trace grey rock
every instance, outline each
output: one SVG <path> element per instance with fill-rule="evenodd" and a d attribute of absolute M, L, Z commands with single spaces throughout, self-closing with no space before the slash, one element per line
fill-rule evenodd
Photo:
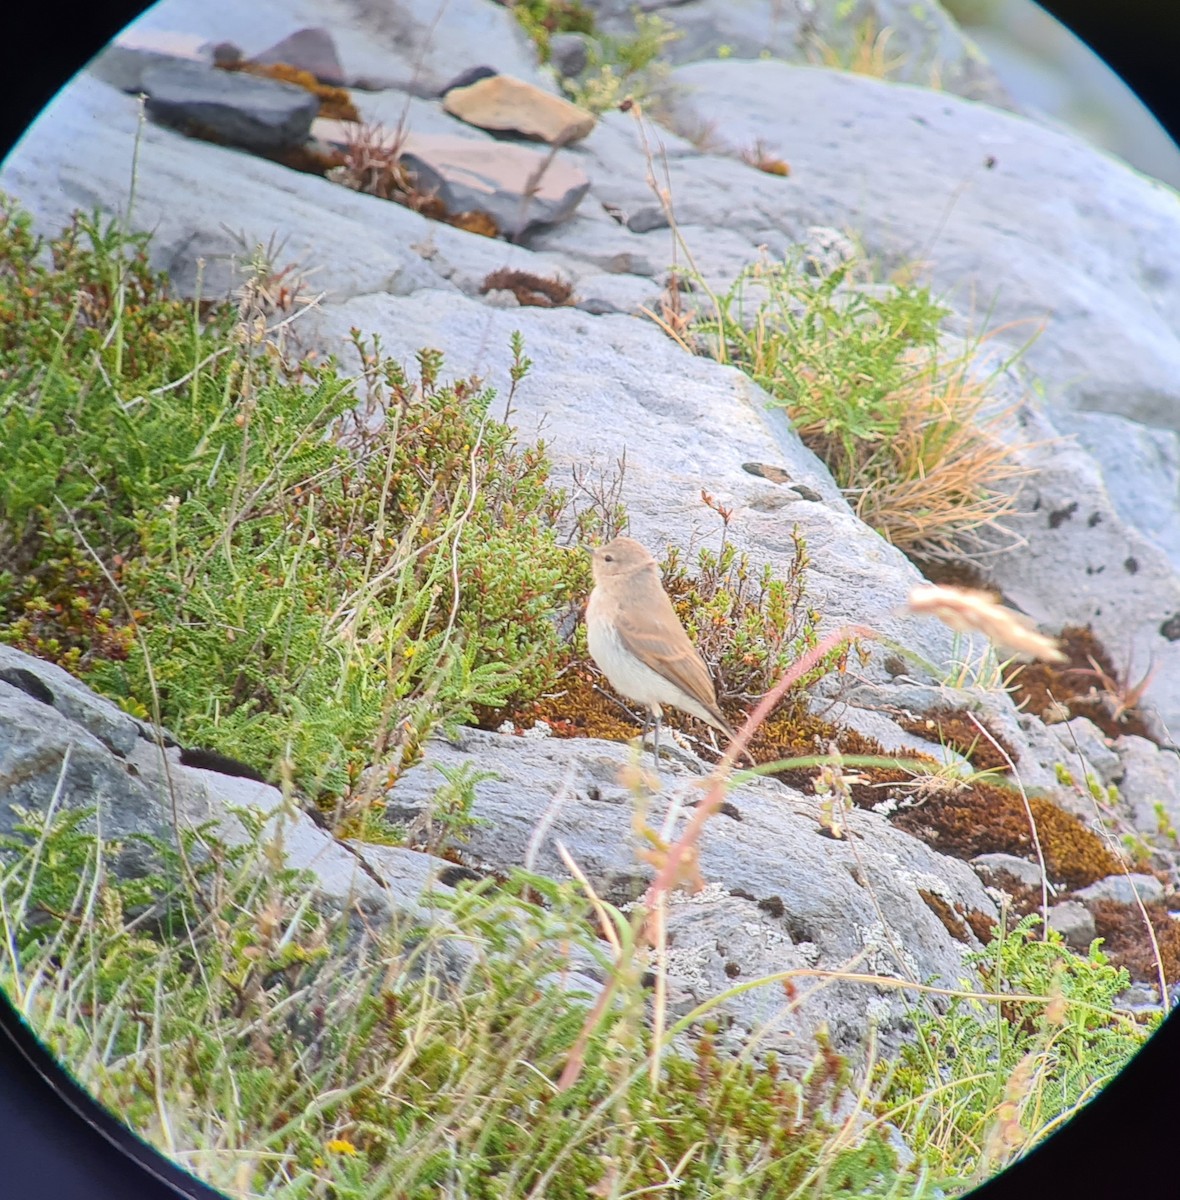
<path fill-rule="evenodd" d="M 862 680 L 849 690 L 847 698 L 850 703 L 898 717 L 926 717 L 941 710 L 963 710 L 974 715 L 1001 743 L 1010 746 L 1015 753 L 1014 764 L 1023 786 L 1040 790 L 1060 805 L 1071 810 L 1075 807 L 1070 796 L 1057 781 L 1055 768 L 1062 758 L 1061 744 L 1040 721 L 1016 710 L 1011 698 L 1006 692 L 978 687 L 955 687 L 945 683 L 934 685 L 903 679 L 890 679 L 887 684 Z M 936 743 L 923 743 L 928 754 L 938 747 Z M 1088 803 L 1084 811 L 1088 817 L 1092 811 Z"/>
<path fill-rule="evenodd" d="M 506 289 L 489 289 L 484 295 L 484 303 L 496 308 L 520 308 L 520 302 L 513 291 Z"/>
<path fill-rule="evenodd" d="M 183 765 L 175 749 L 165 750 L 146 739 L 139 742 L 129 759 L 137 782 L 149 799 L 150 811 L 139 828 L 172 841 L 175 837 L 175 820 L 188 829 L 211 823 L 217 837 L 229 845 L 243 845 L 249 837 L 241 821 L 229 811 L 235 808 L 270 818 L 263 836 L 275 838 L 281 846 L 287 867 L 313 871 L 318 894 L 341 905 L 360 898 L 388 914 L 394 893 L 371 878 L 358 856 L 286 801 L 278 789 L 265 783 Z M 400 898 L 408 900 L 409 892 L 404 890 Z"/>
<path fill-rule="evenodd" d="M 638 121 L 634 115 L 610 111 L 601 114 L 595 128 L 589 136 L 568 149 L 572 159 L 580 164 L 592 180 L 592 195 L 605 205 L 609 205 L 624 215 L 651 207 L 663 214 L 663 204 L 651 181 L 653 171 L 658 179 L 661 173 L 659 162 L 699 158 L 701 153 L 692 143 L 669 130 Z M 678 208 L 681 197 L 678 193 L 672 197 Z"/>
<path fill-rule="evenodd" d="M 1048 915 L 1048 926 L 1058 932 L 1069 946 L 1080 951 L 1087 950 L 1097 934 L 1094 918 L 1087 907 L 1076 901 L 1064 901 L 1051 908 Z"/>
<path fill-rule="evenodd" d="M 625 223 L 627 228 L 634 233 L 642 234 L 669 227 L 669 218 L 663 207 L 657 204 L 651 204 L 637 208 L 627 216 Z"/>
<path fill-rule="evenodd" d="M 988 886 L 1008 890 L 1013 887 L 1034 889 L 1038 891 L 1042 888 L 1043 876 L 1039 864 L 1004 853 L 987 853 L 975 857 L 969 861 L 983 883 Z"/>
<path fill-rule="evenodd" d="M 915 4 L 902 0 L 869 0 L 853 11 L 833 0 L 690 0 L 686 3 L 664 0 L 642 0 L 639 7 L 668 21 L 680 36 L 665 47 L 662 56 L 677 64 L 724 56 L 736 59 L 772 58 L 795 63 L 821 62 L 831 55 L 837 63 L 851 61 L 864 20 L 873 32 L 889 30 L 884 57 L 891 65 L 890 77 L 996 104 L 1010 104 L 1006 91 L 978 50 L 939 3 Z M 632 5 L 623 0 L 590 0 L 590 7 L 600 13 L 600 26 L 608 32 L 623 34 L 633 29 Z"/>
<path fill-rule="evenodd" d="M 613 313 L 637 314 L 641 308 L 658 311 L 661 290 L 651 279 L 636 275 L 596 273 L 581 277 L 576 287 L 577 307 L 581 310 L 598 316 Z"/>
<path fill-rule="evenodd" d="M 1078 442 L 1099 463 L 1110 499 L 1120 518 L 1162 549 L 1175 569 L 1180 571 L 1180 435 L 1175 430 L 1153 428 L 1111 413 L 1097 412 L 1074 412 L 1060 425 L 1077 438 Z"/>
<path fill-rule="evenodd" d="M 1064 754 L 1062 761 L 1076 777 L 1077 755 L 1081 754 L 1085 768 L 1104 786 L 1116 783 L 1123 777 L 1123 767 L 1117 751 L 1110 745 L 1100 729 L 1086 718 L 1075 718 L 1049 726 L 1051 733 L 1060 741 Z"/>
<path fill-rule="evenodd" d="M 0 643 L 0 681 L 23 692 L 32 699 L 60 713 L 64 718 L 87 732 L 116 754 L 124 757 L 131 751 L 141 734 L 141 727 L 138 722 L 110 701 L 98 696 L 63 669 Z"/>
<path fill-rule="evenodd" d="M 566 483 L 575 464 L 612 471 L 623 453 L 628 458 L 621 492 L 631 514 L 631 533 L 660 553 L 671 541 L 688 548 L 716 542 L 717 519 L 699 500 L 702 485 L 734 512 L 729 533 L 758 570 L 767 561 L 781 570 L 793 556 L 792 527 L 797 524 L 809 547 L 808 600 L 821 614 L 821 632 L 851 623 L 865 624 L 908 647 L 937 672 L 950 660 L 952 633 L 935 621 L 906 615 L 898 610 L 918 573 L 899 552 L 857 520 L 818 460 L 804 448 L 782 413 L 766 410 L 766 396 L 743 374 L 705 358 L 688 356 L 652 323 L 621 316 L 592 317 L 568 308 L 494 311 L 472 300 L 435 290 L 404 298 L 371 294 L 309 313 L 303 329 L 325 351 L 339 354 L 346 371 L 356 366 L 346 335 L 352 326 L 377 332 L 391 355 L 409 358 L 423 345 L 446 345 L 449 371 L 476 371 L 504 393 L 509 385 L 511 333 L 519 329 L 535 366 L 515 395 L 513 419 L 525 437 L 544 436 L 559 480 Z M 788 517 L 755 504 L 768 485 L 742 468 L 749 461 L 778 464 L 823 501 L 793 504 Z M 870 644 L 865 679 L 886 684 L 888 651 Z M 975 639 L 966 639 L 973 655 L 981 650 Z"/>
<path fill-rule="evenodd" d="M 1180 275 L 1175 266 L 1180 238 L 1180 200 L 1171 189 L 1147 179 L 1069 135 L 942 93 L 811 67 L 734 60 L 696 63 L 673 71 L 672 111 L 680 129 L 711 121 L 732 150 L 746 148 L 760 139 L 793 167 L 789 180 L 776 179 L 713 154 L 669 158 L 668 178 L 679 220 L 752 233 L 772 225 L 797 243 L 814 224 L 852 231 L 886 269 L 916 259 L 928 264 L 934 293 L 970 312 L 986 294 L 988 324 L 1012 350 L 1040 331 L 1023 359 L 1033 373 L 1049 381 L 1067 407 L 1112 412 L 1163 427 L 1180 428 Z"/>
<path fill-rule="evenodd" d="M 561 77 L 570 78 L 580 75 L 587 68 L 590 39 L 585 33 L 554 33 L 550 38 L 550 63 Z"/>
<path fill-rule="evenodd" d="M 814 711 L 825 716 L 839 727 L 852 729 L 877 741 L 888 754 L 908 755 L 917 754 L 936 759 L 944 765 L 957 765 L 970 769 L 967 760 L 951 748 L 924 739 L 903 729 L 886 713 L 848 703 L 835 704 L 817 699 L 812 706 Z"/>
<path fill-rule="evenodd" d="M 853 240 L 841 231 L 826 226 L 812 226 L 806 230 L 803 252 L 805 264 L 810 272 L 825 276 L 841 265 L 857 257 L 858 250 Z"/>
<path fill-rule="evenodd" d="M 143 72 L 141 86 L 148 96 L 147 113 L 152 119 L 188 132 L 261 152 L 273 152 L 298 146 L 305 141 L 319 106 L 318 98 L 304 88 L 244 73 L 222 71 L 178 60 L 153 66 Z"/>
<path fill-rule="evenodd" d="M 286 64 L 309 72 L 322 83 L 330 86 L 341 87 L 346 84 L 346 78 L 332 34 L 327 29 L 320 27 L 309 27 L 295 31 L 267 49 L 253 56 L 250 61 L 261 65 Z"/>
<path fill-rule="evenodd" d="M 1108 876 L 1074 893 L 1074 899 L 1086 904 L 1102 901 L 1111 901 L 1126 905 L 1136 904 L 1137 899 L 1145 904 L 1161 901 L 1165 893 L 1164 885 L 1153 875 L 1138 873 L 1128 873 Z"/>
<path fill-rule="evenodd" d="M 332 0 L 225 0 L 169 0 L 146 11 L 131 27 L 132 32 L 180 28 L 213 40 L 232 39 L 249 54 L 260 53 L 272 46 L 278 33 L 311 25 L 330 29 L 350 86 L 378 89 L 395 85 L 419 95 L 435 95 L 464 66 L 482 64 L 544 85 L 532 45 L 509 10 L 486 0 L 449 0 L 444 21 L 440 22 L 437 0 L 400 0 L 395 6 L 383 0 L 350 0 L 344 7 Z"/>
<path fill-rule="evenodd" d="M 1139 832 L 1154 838 L 1166 836 L 1164 829 L 1180 830 L 1180 755 L 1160 748 L 1148 739 L 1127 735 L 1116 740 L 1115 747 L 1121 758 L 1124 773 L 1119 788 L 1121 800 L 1128 810 L 1132 823 Z"/>
<path fill-rule="evenodd" d="M 12 805 L 46 812 L 51 807 L 61 812 L 93 807 L 98 810 L 101 831 L 106 838 L 118 838 L 134 832 L 164 833 L 163 808 L 125 762 L 93 734 L 61 712 L 7 683 L 0 682 L 0 827 L 0 832 L 11 833 L 17 820 Z"/>
<path fill-rule="evenodd" d="M 14 805 L 40 813 L 95 809 L 89 823 L 107 842 L 131 839 L 109 865 L 118 874 L 140 874 L 152 867 L 155 853 L 132 836 L 143 834 L 174 843 L 178 824 L 187 830 L 210 826 L 227 845 L 240 845 L 248 839 L 244 825 L 229 810 L 240 809 L 268 818 L 263 835 L 280 843 L 288 867 L 312 871 L 318 896 L 341 907 L 360 899 L 388 916 L 395 910 L 416 919 L 427 913 L 420 900 L 439 864 L 408 851 L 387 851 L 378 856 L 379 876 L 364 854 L 337 840 L 284 800 L 277 787 L 182 764 L 178 749 L 135 733 L 128 747 L 126 728 L 111 739 L 118 747 L 99 739 L 113 728 L 104 710 L 114 707 L 75 681 L 69 689 L 56 677 L 59 669 L 2 646 L 5 676 L 18 669 L 50 680 L 56 690 L 53 706 L 0 679 L 0 832 L 11 834 L 18 820 Z M 29 664 L 13 666 L 13 655 Z"/>
<path fill-rule="evenodd" d="M 1019 482 L 1018 511 L 1004 522 L 1021 541 L 1020 552 L 994 554 L 986 565 L 988 582 L 1033 619 L 1052 628 L 1088 625 L 1111 656 L 1119 673 L 1134 684 L 1153 666 L 1155 670 L 1144 696 L 1161 720 L 1158 732 L 1180 728 L 1180 576 L 1164 552 L 1121 517 L 1110 497 L 1097 462 L 1076 444 L 1058 435 L 1069 427 L 1066 415 L 1055 425 L 1045 411 L 1024 403 L 1016 418 L 1026 444 L 1014 456 L 1034 473 Z"/>
<path fill-rule="evenodd" d="M 1150 1014 L 1161 1010 L 1159 989 L 1145 983 L 1135 983 L 1115 998 L 1115 1004 L 1121 1009 L 1137 1014 Z"/>
<path fill-rule="evenodd" d="M 797 967 L 836 967 L 859 955 L 860 969 L 916 978 L 958 979 L 963 973 L 962 954 L 977 944 L 962 915 L 973 912 L 994 920 L 996 910 L 969 866 L 940 856 L 871 813 L 855 812 L 848 818 L 853 840 L 839 843 L 820 835 L 817 802 L 769 780 L 733 789 L 726 811 L 709 821 L 701 846 L 700 868 L 707 885 L 703 893 L 676 896 L 669 908 L 670 1011 L 680 1014 L 737 982 Z M 590 740 L 526 739 L 466 730 L 460 747 L 439 740 L 428 743 L 425 761 L 402 776 L 388 797 L 399 820 L 428 804 L 439 782 L 435 764 L 450 768 L 471 761 L 497 776 L 476 785 L 474 814 L 484 820 L 461 850 L 465 862 L 480 869 L 505 870 L 526 864 L 547 875 L 569 877 L 556 846 L 563 845 L 604 900 L 623 905 L 642 895 L 652 870 L 636 856 L 632 833 L 633 799 L 617 780 L 631 753 L 624 745 Z M 810 1057 L 809 1039 L 825 1020 L 839 1049 L 854 1053 L 862 1049 L 866 1011 L 872 1011 L 886 1046 L 900 1041 L 903 1006 L 898 995 L 835 983 L 792 1015 L 783 1010 L 781 989 L 771 983 L 724 1004 L 736 1045 L 758 1030 L 757 1049 L 780 1051 L 797 1067 Z M 700 777 L 675 766 L 663 765 L 663 786 L 645 814 L 653 829 L 677 829 L 686 816 L 682 805 L 699 797 Z M 946 911 L 953 934 L 936 913 Z"/>
<path fill-rule="evenodd" d="M 561 159 L 517 146 L 441 135 L 408 135 L 404 142 L 400 163 L 415 176 L 418 189 L 439 199 L 451 215 L 475 210 L 491 215 L 504 236 L 519 236 L 534 228 L 555 226 L 568 219 L 589 190 L 589 180 L 580 170 Z"/>
<path fill-rule="evenodd" d="M 451 79 L 440 91 L 440 96 L 445 97 L 451 90 L 468 87 L 472 84 L 482 80 L 495 77 L 499 74 L 495 69 L 485 65 L 480 65 L 467 68 Z"/>
<path fill-rule="evenodd" d="M 380 127 L 390 142 L 401 132 L 413 132 L 417 134 L 440 134 L 465 137 L 474 140 L 494 142 L 492 135 L 468 125 L 446 112 L 439 100 L 419 98 L 398 90 L 392 89 L 364 94 L 352 93 L 354 101 L 363 122 L 372 127 Z M 355 124 L 321 118 L 312 123 L 312 134 L 335 144 L 346 143 L 356 132 Z"/>
<path fill-rule="evenodd" d="M 86 66 L 89 73 L 121 91 L 137 94 L 143 90 L 143 74 L 150 68 L 179 61 L 209 68 L 214 62 L 213 45 L 204 38 L 196 35 L 163 31 L 138 31 L 129 28 L 107 46 Z"/>
<path fill-rule="evenodd" d="M 655 277 L 672 258 L 670 241 L 657 243 L 635 234 L 611 221 L 596 220 L 587 215 L 581 215 L 562 229 L 540 231 L 528 240 L 529 248 L 540 251 L 556 251 L 605 273 Z"/>
<path fill-rule="evenodd" d="M 5 161 L 0 184 L 29 208 L 41 233 L 56 233 L 68 223 L 73 208 L 126 210 L 135 140 L 140 136 L 132 227 L 154 231 L 150 249 L 153 268 L 167 270 L 177 291 L 190 296 L 197 289 L 198 260 L 203 260 L 201 296 L 227 297 L 243 280 L 256 245 L 268 249 L 276 268 L 307 276 L 306 292 L 338 297 L 385 290 L 430 264 L 414 247 L 426 245 L 436 224 L 408 209 L 262 159 L 189 138 L 149 123 L 139 132 L 137 102 L 84 75 L 57 96 L 13 154 Z M 462 233 L 469 243 L 488 243 L 488 239 Z M 435 276 L 433 287 L 449 286 Z"/>

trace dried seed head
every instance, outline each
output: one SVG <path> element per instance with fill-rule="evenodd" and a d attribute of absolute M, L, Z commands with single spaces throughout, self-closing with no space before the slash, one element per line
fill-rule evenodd
<path fill-rule="evenodd" d="M 956 631 L 981 633 L 991 641 L 1024 655 L 1050 662 L 1068 661 L 1055 640 L 1039 633 L 1028 618 L 1001 605 L 986 592 L 958 587 L 920 583 L 911 589 L 908 599 L 908 610 L 918 615 L 934 616 Z"/>

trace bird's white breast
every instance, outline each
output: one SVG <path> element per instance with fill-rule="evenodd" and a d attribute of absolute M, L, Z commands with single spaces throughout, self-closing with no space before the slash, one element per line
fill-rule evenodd
<path fill-rule="evenodd" d="M 677 686 L 644 664 L 624 647 L 612 620 L 595 610 L 592 602 L 587 612 L 587 633 L 588 647 L 593 658 L 617 692 L 634 701 L 657 709 L 664 704 L 682 706 L 683 694 Z"/>

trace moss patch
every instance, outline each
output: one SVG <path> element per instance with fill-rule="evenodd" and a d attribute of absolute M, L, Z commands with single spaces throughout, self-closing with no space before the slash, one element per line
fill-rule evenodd
<path fill-rule="evenodd" d="M 1072 716 L 1081 716 L 1091 720 L 1108 738 L 1131 734 L 1159 742 L 1133 706 L 1116 719 L 1108 702 L 1109 697 L 1103 694 L 1093 664 L 1121 687 L 1128 681 L 1116 668 L 1110 656 L 1088 627 L 1067 627 L 1060 633 L 1060 646 L 1068 661 L 1057 665 L 1040 662 L 1015 664 L 1005 676 L 1005 686 L 1014 689 L 1013 698 L 1025 710 L 1038 716 L 1055 714 L 1057 704 L 1065 705 Z"/>
<path fill-rule="evenodd" d="M 985 727 L 1000 749 L 981 733 L 965 708 L 932 710 L 922 717 L 908 718 L 897 718 L 897 724 L 908 732 L 933 743 L 948 746 L 964 756 L 976 770 L 1006 770 L 1009 762 L 1016 763 L 1017 754 L 1010 744 L 984 722 Z"/>
<path fill-rule="evenodd" d="M 1095 920 L 1098 935 L 1104 939 L 1103 950 L 1115 965 L 1124 967 L 1135 980 L 1158 983 L 1158 969 L 1153 948 L 1144 928 L 1143 918 L 1137 905 L 1128 905 L 1109 900 L 1100 900 L 1089 905 Z M 1165 903 L 1157 902 L 1143 905 L 1155 932 L 1165 977 L 1169 985 L 1180 982 L 1180 921 L 1170 916 Z"/>
<path fill-rule="evenodd" d="M 312 73 L 285 63 L 261 64 L 238 60 L 238 61 L 218 63 L 220 69 L 228 71 L 238 71 L 299 86 L 315 95 L 320 102 L 319 117 L 354 122 L 360 122 L 360 116 L 347 90 L 320 83 Z"/>
<path fill-rule="evenodd" d="M 983 853 L 1006 853 L 1031 860 L 1035 853 L 1027 814 L 1019 793 L 997 785 L 979 783 L 960 792 L 938 792 L 919 806 L 897 813 L 892 823 L 918 837 L 940 852 L 966 860 Z M 1121 870 L 1120 861 L 1108 850 L 1100 838 L 1075 817 L 1042 797 L 1029 797 L 1049 878 L 1072 888 L 1082 887 Z"/>
<path fill-rule="evenodd" d="M 503 268 L 487 274 L 479 290 L 483 295 L 493 290 L 506 290 L 512 293 L 521 306 L 554 307 L 567 305 L 572 301 L 573 290 L 570 284 L 556 277 L 543 277 L 527 271 Z"/>
<path fill-rule="evenodd" d="M 628 720 L 623 709 L 595 687 L 597 677 L 587 664 L 577 663 L 567 669 L 554 692 L 518 709 L 484 709 L 479 712 L 479 725 L 485 729 L 496 730 L 506 719 L 523 729 L 530 729 L 539 721 L 543 721 L 552 729 L 554 736 L 565 738 L 595 738 L 625 742 L 640 735 L 642 726 Z M 686 719 L 684 724 L 695 725 L 701 724 Z"/>

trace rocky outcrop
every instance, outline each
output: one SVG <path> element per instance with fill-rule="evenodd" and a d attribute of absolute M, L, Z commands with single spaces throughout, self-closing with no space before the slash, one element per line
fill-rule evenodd
<path fill-rule="evenodd" d="M 319 101 L 306 89 L 274 80 L 217 70 L 185 62 L 166 62 L 144 70 L 139 85 L 147 96 L 146 111 L 152 119 L 194 135 L 264 153 L 294 148 L 304 142 L 319 108 Z"/>
<path fill-rule="evenodd" d="M 1169 520 L 1177 504 L 1172 436 L 1135 420 L 1176 427 L 1180 357 L 1180 207 L 1174 194 L 1063 134 L 952 95 L 774 61 L 698 61 L 673 72 L 670 102 L 682 135 L 639 124 L 636 113 L 607 112 L 580 142 L 558 148 L 533 189 L 528 168 L 498 214 L 515 243 L 481 236 L 319 177 L 139 121 L 136 100 L 118 89 L 160 68 L 158 43 L 150 60 L 107 57 L 58 97 L 0 175 L 45 231 L 57 231 L 76 207 L 126 211 L 138 137 L 132 227 L 153 231 L 151 253 L 183 292 L 225 296 L 259 244 L 323 297 L 291 332 L 352 371 L 350 328 L 379 334 L 386 353 L 409 360 L 424 345 L 444 350 L 448 373 L 476 373 L 506 392 L 515 330 L 535 365 L 514 397 L 513 420 L 525 438 L 543 434 L 559 478 L 620 471 L 633 534 L 654 548 L 699 546 L 720 534 L 701 489 L 732 512 L 727 535 L 759 565 L 789 562 L 796 528 L 809 548 L 808 597 L 825 631 L 855 621 L 907 650 L 904 663 L 879 645 L 815 697 L 834 720 L 870 734 L 889 749 L 939 749 L 912 734 L 913 720 L 944 704 L 970 709 L 1010 744 L 1024 784 L 1090 821 L 1089 793 L 1062 783 L 1057 766 L 1124 789 L 1116 815 L 1153 844 L 1157 866 L 1176 868 L 1163 819 L 1179 825 L 1177 758 L 1140 737 L 1110 738 L 1076 719 L 1051 727 L 1003 694 L 951 686 L 953 658 L 977 658 L 983 647 L 899 610 L 918 569 L 858 519 L 824 467 L 747 375 L 687 351 L 650 320 L 688 249 L 704 287 L 681 298 L 695 304 L 764 253 L 844 257 L 852 234 L 885 270 L 918 260 L 956 313 L 960 334 L 997 326 L 1009 349 L 1043 326 L 1025 358 L 1052 403 L 1041 403 L 1008 377 L 1017 425 L 1036 441 L 1015 527 L 1025 545 L 986 560 L 985 574 L 1045 624 L 1090 621 L 1117 655 L 1129 637 L 1164 723 L 1180 730 L 1180 600 Z M 707 830 L 702 866 L 709 889 L 674 906 L 673 1000 L 680 1012 L 732 982 L 796 965 L 862 968 L 952 983 L 996 908 L 971 869 L 865 811 L 853 813 L 848 843 L 821 836 L 814 801 L 777 783 L 742 787 Z M 507 11 L 482 0 L 463 0 L 431 31 L 425 5 L 308 0 L 292 5 L 192 1 L 152 9 L 139 29 L 185 28 L 202 40 L 184 53 L 200 65 L 225 38 L 258 56 L 292 23 L 331 28 L 344 77 L 379 89 L 352 95 L 366 121 L 405 131 L 415 152 L 442 137 L 501 167 L 516 152 L 546 163 L 547 150 L 506 145 L 450 115 L 438 97 L 461 69 L 485 66 L 551 89 Z M 280 813 L 278 791 L 183 764 L 179 749 L 52 669 L 7 651 L 0 661 L 0 762 L 12 801 L 43 804 L 60 782 L 71 803 L 98 803 L 108 832 L 172 830 L 171 787 L 185 820 L 217 815 L 228 801 Z M 489 819 L 465 851 L 471 869 L 502 872 L 524 862 L 542 813 L 568 791 L 559 818 L 532 851 L 539 868 L 559 873 L 558 838 L 609 899 L 634 899 L 648 878 L 630 846 L 631 801 L 617 780 L 626 748 L 468 733 L 458 745 L 436 744 L 389 798 L 408 815 L 420 811 L 438 785 L 434 766 L 474 762 L 500 776 L 477 786 L 476 814 Z M 286 847 L 331 896 L 412 905 L 439 867 L 421 855 L 340 844 L 303 815 L 287 813 Z M 899 997 L 840 983 L 793 1011 L 761 988 L 728 1009 L 734 1036 L 766 1026 L 765 1042 L 795 1056 L 823 1015 L 850 1048 L 873 1013 L 887 1039 L 902 1037 Z M 571 306 L 519 308 L 513 292 L 486 283 L 504 268 L 570 284 Z M 991 888 L 1040 893 L 1039 877 L 983 854 L 974 867 Z M 694 778 L 668 768 L 653 822 L 693 796 Z M 1117 472 L 1124 441 L 1140 448 L 1136 486 L 1154 488 L 1149 506 Z M 756 145 L 791 164 L 788 177 L 756 170 L 739 156 Z M 1084 900 L 1056 916 L 1080 940 L 1095 922 Z M 439 167 L 422 185 L 439 196 L 455 182 Z M 577 176 L 547 210 L 542 188 Z M 683 29 L 704 5 L 683 5 Z"/>

